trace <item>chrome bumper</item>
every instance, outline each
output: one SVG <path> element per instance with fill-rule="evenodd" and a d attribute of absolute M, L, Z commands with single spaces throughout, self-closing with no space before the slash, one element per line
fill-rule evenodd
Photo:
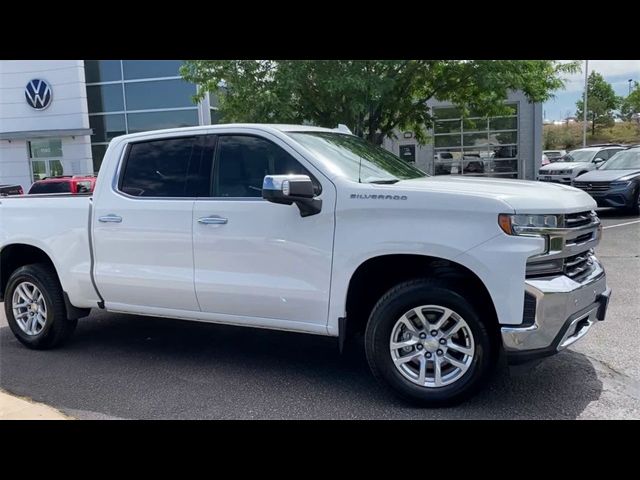
<path fill-rule="evenodd" d="M 594 268 L 590 275 L 579 283 L 564 275 L 551 278 L 525 280 L 525 290 L 536 299 L 536 307 L 533 325 L 524 327 L 512 326 L 503 326 L 501 331 L 504 348 L 508 356 L 523 359 L 548 356 L 567 347 L 584 336 L 595 322 L 604 318 L 611 290 L 607 288 L 605 271 L 596 259 Z"/>

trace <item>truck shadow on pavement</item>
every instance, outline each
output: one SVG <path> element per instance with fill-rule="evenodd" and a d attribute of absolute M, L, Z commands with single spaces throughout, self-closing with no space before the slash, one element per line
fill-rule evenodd
<path fill-rule="evenodd" d="M 31 351 L 19 344 L 8 328 L 0 328 L 0 387 L 19 395 L 24 395 L 84 418 L 109 417 L 139 419 L 430 419 L 572 419 L 578 417 L 590 403 L 600 397 L 602 386 L 591 363 L 581 353 L 565 352 L 547 360 L 530 372 L 516 376 L 509 375 L 506 369 L 500 369 L 484 390 L 463 405 L 444 409 L 421 409 L 407 405 L 380 387 L 370 373 L 362 350 L 358 345 L 340 356 L 336 339 L 309 335 L 96 312 L 80 322 L 74 338 L 65 347 L 50 351 Z"/>

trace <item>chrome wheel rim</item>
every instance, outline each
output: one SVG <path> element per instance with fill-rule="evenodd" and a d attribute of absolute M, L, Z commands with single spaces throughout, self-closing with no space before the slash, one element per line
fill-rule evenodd
<path fill-rule="evenodd" d="M 451 309 L 437 305 L 423 305 L 410 310 L 400 317 L 393 327 L 389 344 L 390 352 L 394 365 L 401 375 L 413 383 L 422 387 L 437 388 L 452 384 L 458 380 L 467 372 L 473 361 L 475 352 L 474 339 L 470 327 L 462 317 Z"/>
<path fill-rule="evenodd" d="M 47 317 L 47 307 L 44 297 L 38 287 L 30 282 L 23 282 L 18 285 L 14 291 L 12 301 L 13 316 L 21 330 L 27 335 L 32 336 L 39 334 L 43 329 L 46 323 Z"/>

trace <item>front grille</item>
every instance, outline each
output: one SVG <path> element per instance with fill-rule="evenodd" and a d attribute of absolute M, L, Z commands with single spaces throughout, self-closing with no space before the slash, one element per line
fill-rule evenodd
<path fill-rule="evenodd" d="M 583 226 L 588 224 L 592 222 L 595 213 L 591 211 L 586 211 L 573 214 L 566 214 L 564 217 L 564 224 L 565 228 L 574 228 Z"/>
<path fill-rule="evenodd" d="M 564 274 L 575 281 L 579 282 L 586 277 L 593 271 L 594 265 L 592 255 L 593 251 L 588 251 L 565 258 L 564 265 Z"/>
<path fill-rule="evenodd" d="M 574 187 L 581 189 L 588 193 L 595 192 L 603 192 L 609 190 L 610 186 L 610 182 L 591 182 L 577 181 L 573 183 Z"/>

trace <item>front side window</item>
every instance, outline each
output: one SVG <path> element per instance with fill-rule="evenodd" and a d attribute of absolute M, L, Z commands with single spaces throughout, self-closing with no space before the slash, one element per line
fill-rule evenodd
<path fill-rule="evenodd" d="M 266 175 L 295 174 L 307 175 L 311 177 L 316 188 L 316 193 L 320 192 L 320 185 L 302 165 L 282 148 L 267 140 L 259 137 L 244 135 L 223 135 L 218 138 L 216 160 L 216 169 L 214 177 L 214 197 L 261 197 L 263 180 Z"/>
<path fill-rule="evenodd" d="M 205 196 L 208 192 L 209 176 L 206 171 L 206 160 L 202 143 L 196 136 L 187 138 L 171 138 L 130 144 L 120 181 L 119 190 L 126 194 L 139 197 L 190 197 Z"/>

